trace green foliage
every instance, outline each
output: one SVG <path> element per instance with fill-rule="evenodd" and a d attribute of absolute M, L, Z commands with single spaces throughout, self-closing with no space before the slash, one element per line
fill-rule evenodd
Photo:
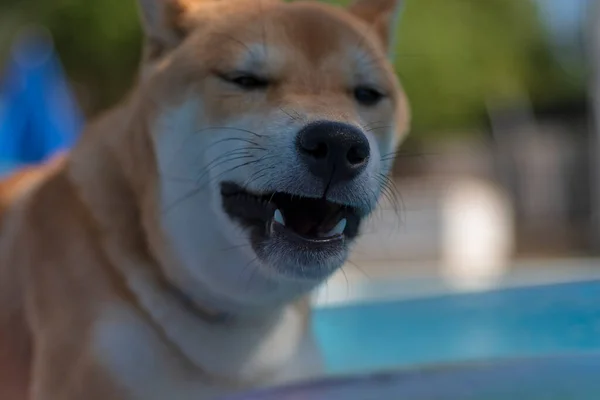
<path fill-rule="evenodd" d="M 567 97 L 584 96 L 581 71 L 565 71 L 560 68 L 551 55 L 534 0 L 407 0 L 399 32 L 395 64 L 411 101 L 414 117 L 414 129 L 424 139 L 435 138 L 436 132 L 463 130 L 469 131 L 482 125 L 485 115 L 485 105 L 488 100 L 510 102 L 526 95 L 538 104 Z M 130 84 L 138 63 L 141 38 L 134 0 L 4 0 L 0 8 L 0 51 L 2 45 L 3 21 L 10 21 L 13 25 L 4 23 L 4 39 L 8 30 L 14 30 L 15 22 L 36 21 L 45 24 L 53 33 L 59 52 L 69 74 L 81 91 L 87 109 L 94 112 L 106 107 L 120 98 Z"/>
<path fill-rule="evenodd" d="M 45 23 L 53 33 L 58 50 L 70 76 L 76 81 L 84 84 L 89 92 L 99 97 L 93 99 L 93 108 L 104 107 L 122 96 L 123 92 L 129 85 L 138 65 L 141 47 L 141 33 L 137 19 L 137 9 L 133 1 L 115 0 L 98 0 L 94 1 L 76 0 L 52 0 L 50 8 L 47 4 Z"/>
<path fill-rule="evenodd" d="M 534 1 L 524 0 L 413 0 L 408 2 L 399 32 L 399 44 L 395 64 L 413 104 L 415 129 L 433 133 L 443 129 L 456 129 L 480 125 L 486 111 L 485 103 L 489 101 L 511 102 L 527 96 L 537 103 L 554 101 L 563 97 L 581 94 L 581 83 L 573 83 L 552 58 Z"/>

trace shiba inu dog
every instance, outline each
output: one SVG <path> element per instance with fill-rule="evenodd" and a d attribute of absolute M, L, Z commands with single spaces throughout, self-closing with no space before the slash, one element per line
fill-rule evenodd
<path fill-rule="evenodd" d="M 307 294 L 343 265 L 363 219 L 375 208 L 391 166 L 392 155 L 407 131 L 409 116 L 407 102 L 388 59 L 394 23 L 401 0 L 357 0 L 347 8 L 306 1 L 252 0 L 139 0 L 147 38 L 140 78 L 125 101 L 88 126 L 75 150 L 44 166 L 24 171 L 0 184 L 2 230 L 0 238 L 0 398 L 47 400 L 209 399 L 246 389 L 319 375 L 320 361 L 310 336 Z"/>

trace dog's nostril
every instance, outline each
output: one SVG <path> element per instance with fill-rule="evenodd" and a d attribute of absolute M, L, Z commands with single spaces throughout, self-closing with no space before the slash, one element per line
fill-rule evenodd
<path fill-rule="evenodd" d="M 317 159 L 325 159 L 327 156 L 329 151 L 328 146 L 325 142 L 316 142 L 318 143 L 308 144 L 303 143 L 301 147 L 301 151 L 308 155 Z"/>
<path fill-rule="evenodd" d="M 350 148 L 347 155 L 347 159 L 351 165 L 359 165 L 363 163 L 368 159 L 369 155 L 369 150 L 368 146 L 362 145 L 358 145 Z"/>

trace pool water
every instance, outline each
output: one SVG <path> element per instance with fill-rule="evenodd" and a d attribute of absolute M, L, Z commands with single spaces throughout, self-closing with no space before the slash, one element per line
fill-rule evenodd
<path fill-rule="evenodd" d="M 333 374 L 340 374 L 437 364 L 458 363 L 468 361 L 600 352 L 600 280 L 583 282 L 521 288 L 474 294 L 451 295 L 412 300 L 392 301 L 319 309 L 315 313 L 314 328 L 328 371 Z"/>

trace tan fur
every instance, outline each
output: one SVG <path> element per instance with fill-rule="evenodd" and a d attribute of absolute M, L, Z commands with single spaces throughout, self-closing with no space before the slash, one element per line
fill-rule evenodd
<path fill-rule="evenodd" d="M 394 125 L 398 140 L 408 128 L 408 106 L 390 65 L 385 59 L 386 44 L 381 23 L 392 15 L 392 0 L 380 8 L 367 5 L 371 0 L 360 0 L 351 12 L 311 2 L 295 2 L 288 6 L 273 0 L 161 0 L 172 7 L 145 13 L 149 42 L 141 79 L 126 100 L 89 126 L 74 151 L 43 166 L 26 169 L 0 183 L 0 399 L 15 400 L 134 399 L 129 390 L 120 385 L 92 351 L 95 325 L 108 304 L 115 304 L 140 316 L 163 342 L 176 382 L 212 380 L 198 371 L 149 314 L 131 286 L 127 272 L 139 266 L 163 296 L 170 291 L 164 270 L 178 264 L 160 222 L 161 206 L 157 195 L 161 180 L 150 132 L 156 118 L 164 109 L 181 101 L 189 91 L 199 91 L 207 101 L 203 111 L 209 124 L 222 125 L 239 115 L 251 113 L 257 118 L 270 115 L 276 109 L 291 109 L 300 114 L 346 121 L 382 121 L 382 125 Z M 228 70 L 246 51 L 244 43 L 265 41 L 280 54 L 278 66 L 263 65 L 277 85 L 264 97 L 245 98 L 232 93 L 213 74 Z M 385 105 L 369 111 L 357 108 L 349 94 L 341 69 L 350 66 L 349 49 L 363 50 L 371 54 L 373 68 L 391 98 Z M 195 312 L 209 316 L 215 311 L 198 303 Z M 159 25 L 150 20 L 159 16 Z"/>

